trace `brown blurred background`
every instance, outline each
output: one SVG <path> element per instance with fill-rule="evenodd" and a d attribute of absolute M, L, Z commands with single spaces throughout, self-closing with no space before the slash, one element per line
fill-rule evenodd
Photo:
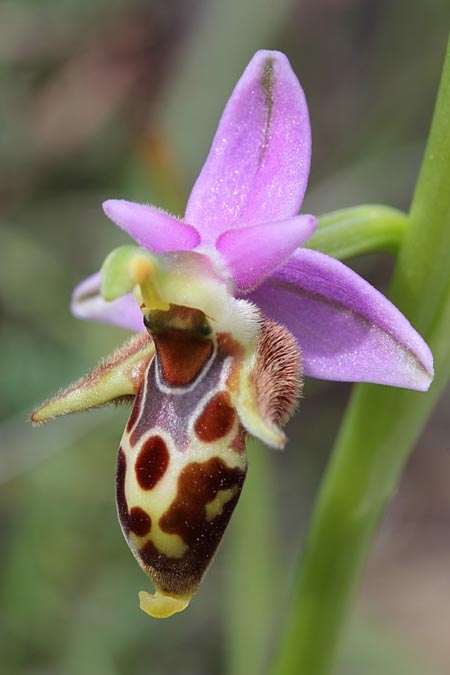
<path fill-rule="evenodd" d="M 68 313 L 71 288 L 97 268 L 110 250 L 128 239 L 103 216 L 100 203 L 111 196 L 152 203 L 179 215 L 205 157 L 225 101 L 250 57 L 259 48 L 281 49 L 288 55 L 308 97 L 313 133 L 313 166 L 304 210 L 318 214 L 367 201 L 408 208 L 427 135 L 447 39 L 450 11 L 448 0 L 409 3 L 405 0 L 149 0 L 13 0 L 0 3 L 0 388 L 1 392 L 0 461 L 0 672 L 9 675 L 167 675 L 220 675 L 231 672 L 233 615 L 227 608 L 227 597 L 239 559 L 235 522 L 197 599 L 188 612 L 165 622 L 154 622 L 137 609 L 137 591 L 149 585 L 127 550 L 116 521 L 113 491 L 116 449 L 128 411 L 102 410 L 32 431 L 25 418 L 31 407 L 77 377 L 127 337 L 120 329 L 76 321 Z M 338 675 L 443 675 L 450 672 L 450 448 L 447 392 L 421 439 L 373 547 L 356 608 L 341 651 Z M 271 538 L 278 539 L 278 576 L 272 580 L 280 602 L 273 608 L 271 641 L 254 642 L 268 664 L 284 617 L 290 583 L 312 507 L 312 501 L 350 391 L 349 385 L 307 381 L 302 409 L 289 428 L 290 442 L 284 454 L 266 450 L 272 478 L 267 498 L 274 517 Z M 378 287 L 385 290 L 394 262 L 388 256 L 376 254 L 349 263 Z"/>

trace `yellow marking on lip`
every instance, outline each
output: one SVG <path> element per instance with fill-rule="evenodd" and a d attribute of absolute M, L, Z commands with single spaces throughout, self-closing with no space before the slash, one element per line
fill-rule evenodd
<path fill-rule="evenodd" d="M 146 541 L 151 541 L 157 550 L 162 554 L 171 558 L 181 559 L 185 555 L 189 548 L 178 534 L 165 533 L 160 529 L 159 524 L 154 524 L 151 534 Z M 138 538 L 131 532 L 130 539 L 136 538 L 137 545 L 142 546 L 142 539 Z"/>
<path fill-rule="evenodd" d="M 206 512 L 206 518 L 207 522 L 209 522 L 221 514 L 226 503 L 228 502 L 235 496 L 239 489 L 237 485 L 232 488 L 221 490 L 218 491 L 214 499 L 208 503 L 207 503 L 205 508 Z"/>

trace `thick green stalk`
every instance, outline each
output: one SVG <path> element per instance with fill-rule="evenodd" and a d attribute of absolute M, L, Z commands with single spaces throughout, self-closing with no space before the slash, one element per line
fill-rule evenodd
<path fill-rule="evenodd" d="M 258 442 L 249 440 L 249 471 L 237 516 L 232 523 L 228 539 L 229 571 L 226 596 L 227 628 L 229 640 L 227 672 L 237 675 L 262 675 L 267 669 L 267 647 L 271 642 L 273 617 L 276 613 L 274 606 L 276 599 L 273 581 L 279 573 L 276 562 L 276 527 L 273 500 L 273 491 L 270 478 L 270 452 Z M 319 218 L 319 227 L 313 238 L 308 241 L 308 247 L 319 250 L 338 259 L 358 255 L 376 250 L 394 252 L 399 248 L 407 223 L 407 216 L 396 209 L 378 205 L 362 205 L 325 214 Z"/>
<path fill-rule="evenodd" d="M 374 531 L 385 506 L 395 489 L 403 466 L 415 442 L 450 374 L 450 267 L 448 263 L 450 238 L 450 46 L 447 53 L 435 114 L 411 210 L 410 221 L 400 252 L 392 286 L 391 297 L 428 341 L 435 355 L 436 378 L 428 394 L 371 385 L 360 385 L 356 387 L 333 452 L 331 461 L 322 485 L 294 592 L 293 610 L 275 671 L 276 675 L 327 675 L 331 672 L 337 644 Z"/>
<path fill-rule="evenodd" d="M 270 648 L 277 596 L 273 581 L 279 573 L 276 558 L 276 526 L 269 450 L 253 439 L 248 441 L 249 469 L 243 494 L 240 500 L 237 517 L 233 519 L 228 537 L 227 551 L 229 557 L 226 599 L 228 643 L 228 672 L 234 675 L 261 675 L 267 671 L 268 648 Z M 313 238 L 308 241 L 308 247 L 324 252 L 336 258 L 344 258 L 377 250 L 393 252 L 399 248 L 407 223 L 407 216 L 396 209 L 378 205 L 362 205 L 325 214 L 319 218 L 319 227 Z"/>

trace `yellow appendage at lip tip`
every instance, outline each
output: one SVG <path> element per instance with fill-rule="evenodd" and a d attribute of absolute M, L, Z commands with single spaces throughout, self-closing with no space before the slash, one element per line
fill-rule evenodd
<path fill-rule="evenodd" d="M 154 618 L 167 618 L 175 614 L 184 610 L 189 604 L 190 598 L 185 599 L 177 598 L 156 591 L 153 595 L 145 591 L 139 591 L 140 608 Z"/>

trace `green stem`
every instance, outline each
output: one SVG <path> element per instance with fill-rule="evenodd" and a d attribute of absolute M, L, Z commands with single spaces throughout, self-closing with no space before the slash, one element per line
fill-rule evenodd
<path fill-rule="evenodd" d="M 450 245 L 450 49 L 449 45 L 431 130 L 411 210 L 410 221 L 400 252 L 390 295 L 429 343 L 435 356 L 436 378 L 428 394 L 371 385 L 358 385 L 355 389 L 334 449 L 331 462 L 323 481 L 295 588 L 293 610 L 275 671 L 276 675 L 326 675 L 331 672 L 338 640 L 376 527 L 385 506 L 395 490 L 403 466 L 450 375 L 450 271 L 447 258 Z"/>

